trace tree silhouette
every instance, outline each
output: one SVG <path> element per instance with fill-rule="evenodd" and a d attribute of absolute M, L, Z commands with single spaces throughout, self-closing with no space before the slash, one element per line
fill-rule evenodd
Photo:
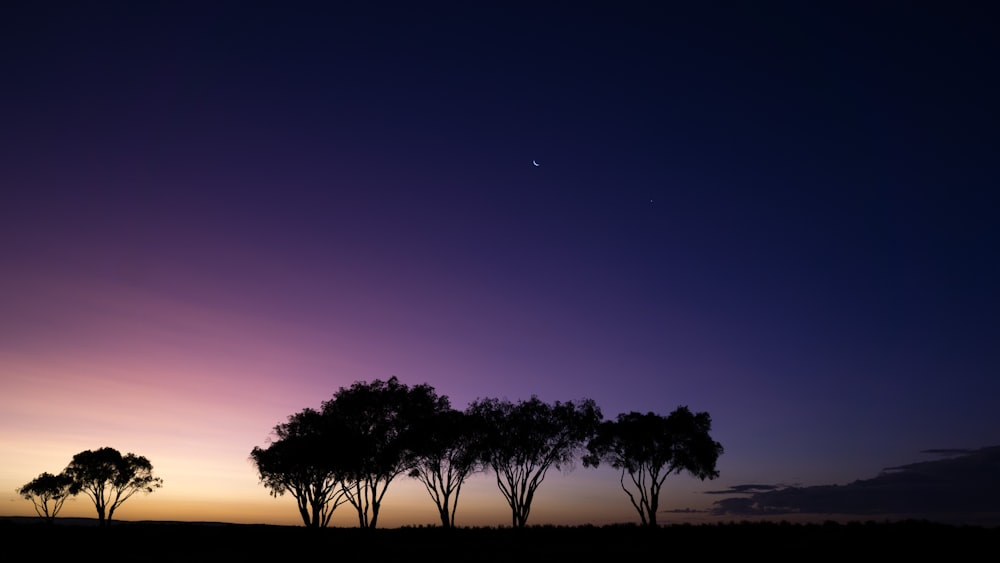
<path fill-rule="evenodd" d="M 387 381 L 357 382 L 348 388 L 340 387 L 332 399 L 322 403 L 322 412 L 340 432 L 355 460 L 350 468 L 350 478 L 345 480 L 344 489 L 347 499 L 357 510 L 360 528 L 376 528 L 381 503 L 390 483 L 398 476 L 415 468 L 421 440 L 422 429 L 434 415 L 451 408 L 447 397 L 437 395 L 433 387 L 423 384 L 410 387 L 400 382 L 394 375 Z"/>
<path fill-rule="evenodd" d="M 600 410 L 592 400 L 586 399 L 577 404 L 571 402 L 546 404 L 533 395 L 530 400 L 515 403 L 493 398 L 479 399 L 470 405 L 469 412 L 483 421 L 480 442 L 480 459 L 495 471 L 498 486 L 512 511 L 512 525 L 516 528 L 525 528 L 535 492 L 552 466 L 558 469 L 568 468 L 596 429 L 602 418 Z"/>
<path fill-rule="evenodd" d="M 289 417 L 287 421 L 274 427 L 275 439 L 265 448 L 255 447 L 252 451 L 250 457 L 258 471 L 260 481 L 269 489 L 272 496 L 276 497 L 288 493 L 295 498 L 299 513 L 306 527 L 315 528 L 328 526 L 334 510 L 346 501 L 343 480 L 347 472 L 342 461 L 345 453 L 336 440 L 336 433 L 327 420 L 316 409 L 306 409 Z"/>
<path fill-rule="evenodd" d="M 435 503 L 443 528 L 454 528 L 456 509 L 461 488 L 467 477 L 479 469 L 476 446 L 476 429 L 472 421 L 472 416 L 460 411 L 450 409 L 438 413 L 423 426 L 415 467 L 408 476 L 419 479 Z"/>
<path fill-rule="evenodd" d="M 57 475 L 45 472 L 17 490 L 18 494 L 27 500 L 32 501 L 37 515 L 48 523 L 52 523 L 61 509 L 65 501 L 71 494 L 72 479 L 64 473 Z"/>
<path fill-rule="evenodd" d="M 680 406 L 666 418 L 652 412 L 644 414 L 633 412 L 618 415 L 616 421 L 603 421 L 594 437 L 587 445 L 589 453 L 583 458 L 584 466 L 597 467 L 602 461 L 621 471 L 621 486 L 638 512 L 643 526 L 656 527 L 659 496 L 663 482 L 668 475 L 685 471 L 702 480 L 717 478 L 716 461 L 723 451 L 722 445 L 710 438 L 711 417 L 705 412 L 694 414 L 685 406 Z M 633 489 L 625 485 L 625 473 L 629 475 Z"/>
<path fill-rule="evenodd" d="M 72 480 L 70 493 L 74 495 L 83 492 L 95 503 L 100 526 L 110 525 L 115 511 L 124 502 L 137 492 L 149 493 L 162 486 L 162 479 L 152 476 L 152 464 L 144 457 L 129 453 L 124 456 L 114 448 L 106 447 L 93 451 L 89 450 L 77 453 L 63 472 Z"/>

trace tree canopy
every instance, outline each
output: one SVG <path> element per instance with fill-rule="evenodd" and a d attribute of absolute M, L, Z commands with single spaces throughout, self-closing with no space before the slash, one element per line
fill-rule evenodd
<path fill-rule="evenodd" d="M 669 474 L 687 472 L 700 479 L 717 478 L 716 464 L 723 447 L 710 436 L 711 419 L 707 412 L 693 413 L 683 405 L 667 416 L 634 412 L 621 414 L 613 421 L 606 421 L 594 400 L 545 403 L 536 396 L 515 402 L 506 399 L 479 398 L 463 412 L 452 408 L 449 399 L 427 384 L 408 386 L 393 376 L 387 380 L 359 381 L 339 389 L 317 409 L 307 408 L 274 427 L 273 438 L 266 447 L 254 447 L 250 455 L 261 481 L 274 497 L 288 493 L 296 499 L 299 513 L 306 527 L 326 527 L 337 507 L 347 502 L 354 507 L 360 528 L 377 528 L 381 505 L 390 484 L 401 474 L 419 480 L 435 504 L 442 527 L 453 528 L 462 485 L 471 474 L 488 469 L 495 474 L 497 486 L 510 508 L 512 527 L 525 528 L 536 492 L 551 468 L 569 471 L 578 459 L 595 468 L 604 462 L 621 471 L 620 483 L 644 525 L 655 526 L 662 484 Z"/>
<path fill-rule="evenodd" d="M 588 453 L 583 459 L 584 465 L 597 467 L 602 461 L 621 471 L 621 486 L 638 512 L 643 525 L 655 527 L 661 488 L 666 477 L 673 473 L 687 472 L 701 480 L 718 478 L 716 463 L 724 448 L 710 437 L 711 419 L 707 412 L 693 413 L 685 406 L 681 406 L 665 417 L 651 412 L 644 414 L 633 412 L 619 414 L 616 420 L 603 422 L 587 445 Z M 630 477 L 632 487 L 626 486 L 625 474 Z"/>
<path fill-rule="evenodd" d="M 529 399 L 514 403 L 505 399 L 487 398 L 474 401 L 467 411 L 482 421 L 481 432 L 478 438 L 480 445 L 480 459 L 495 471 L 498 486 L 512 511 L 512 526 L 518 529 L 526 526 L 534 495 L 550 468 L 568 469 L 596 429 L 602 418 L 601 412 L 593 400 L 585 399 L 577 403 L 565 402 L 545 403 L 535 395 Z"/>
<path fill-rule="evenodd" d="M 76 454 L 63 472 L 72 480 L 70 493 L 74 495 L 83 492 L 94 502 L 100 525 L 109 525 L 117 508 L 137 492 L 150 493 L 162 486 L 162 479 L 153 476 L 151 463 L 144 457 L 129 453 L 123 456 L 117 449 L 107 447 L 94 450 L 87 450 Z"/>
<path fill-rule="evenodd" d="M 45 472 L 19 488 L 17 492 L 24 498 L 32 502 L 38 516 L 47 522 L 52 523 L 63 506 L 65 500 L 71 496 L 72 478 L 64 473 L 56 475 Z"/>

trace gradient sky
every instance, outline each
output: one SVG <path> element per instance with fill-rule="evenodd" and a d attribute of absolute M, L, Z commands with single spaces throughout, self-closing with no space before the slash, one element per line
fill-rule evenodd
<path fill-rule="evenodd" d="M 716 481 L 670 476 L 661 503 L 666 510 L 707 510 L 729 487 L 845 484 L 923 458 L 921 451 L 1000 446 L 1000 267 L 996 16 L 985 3 L 806 2 L 672 3 L 414 3 L 192 2 L 13 2 L 0 12 L 0 515 L 34 515 L 32 506 L 13 491 L 42 472 L 59 472 L 79 451 L 107 446 L 149 457 L 164 488 L 125 503 L 115 517 L 297 524 L 293 500 L 269 498 L 247 457 L 277 423 L 356 381 L 398 377 L 406 384 L 428 383 L 462 409 L 477 397 L 595 399 L 607 418 L 632 410 L 668 413 L 681 404 L 713 415 L 713 435 L 725 447 Z M 578 468 L 548 475 L 528 524 L 636 522 L 615 471 Z M 436 523 L 433 503 L 417 483 L 402 477 L 389 487 L 379 526 Z M 479 475 L 463 490 L 458 525 L 508 525 L 511 515 L 491 477 Z M 84 497 L 66 504 L 64 516 L 94 516 Z M 340 508 L 333 523 L 357 525 L 348 508 Z"/>

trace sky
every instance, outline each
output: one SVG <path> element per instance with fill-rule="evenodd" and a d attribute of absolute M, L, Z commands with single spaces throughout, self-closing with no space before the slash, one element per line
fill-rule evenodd
<path fill-rule="evenodd" d="M 1000 438 L 1000 280 L 997 16 L 985 3 L 855 2 L 473 2 L 14 2 L 0 7 L 0 515 L 33 516 L 33 506 L 14 491 L 42 472 L 58 473 L 77 452 L 106 446 L 148 457 L 164 487 L 123 503 L 115 518 L 300 524 L 291 497 L 271 498 L 247 458 L 287 416 L 328 399 L 342 386 L 395 376 L 408 385 L 427 383 L 461 410 L 477 398 L 595 400 L 607 419 L 629 411 L 667 413 L 681 405 L 712 415 L 712 436 L 724 446 L 715 481 L 672 475 L 663 487 L 663 521 L 751 517 L 764 512 L 867 513 L 788 500 L 952 462 L 994 467 Z M 528 524 L 603 524 L 638 521 L 614 470 L 578 465 L 544 479 Z M 510 513 L 491 474 L 479 474 L 462 489 L 457 525 L 509 525 Z M 417 482 L 401 477 L 388 489 L 379 526 L 437 524 L 434 504 Z M 991 505 L 948 506 L 966 519 L 1000 506 L 994 484 Z M 62 516 L 94 516 L 93 504 L 83 497 L 66 503 Z M 357 525 L 349 510 L 338 508 L 332 525 Z M 893 506 L 908 515 L 930 508 Z"/>

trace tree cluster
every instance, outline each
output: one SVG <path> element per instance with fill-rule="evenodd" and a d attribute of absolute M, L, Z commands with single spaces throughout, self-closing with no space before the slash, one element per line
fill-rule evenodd
<path fill-rule="evenodd" d="M 33 502 L 37 514 L 46 521 L 52 523 L 68 498 L 82 493 L 94 503 L 100 526 L 110 525 L 117 508 L 136 493 L 150 493 L 162 486 L 162 479 L 153 475 L 153 467 L 147 458 L 130 453 L 123 455 L 115 448 L 105 447 L 95 450 L 86 450 L 75 455 L 62 473 L 56 475 L 46 472 L 16 490 L 22 497 Z"/>
<path fill-rule="evenodd" d="M 513 528 L 525 528 L 535 494 L 550 468 L 567 469 L 578 459 L 591 468 L 604 462 L 621 471 L 621 484 L 645 526 L 655 526 L 661 485 L 668 474 L 686 472 L 701 479 L 717 477 L 716 462 L 723 448 L 710 437 L 711 421 L 708 413 L 693 413 L 683 405 L 666 417 L 653 413 L 625 413 L 607 422 L 593 400 L 546 403 L 535 397 L 515 402 L 493 398 L 479 398 L 462 411 L 452 407 L 449 400 L 427 384 L 407 386 L 394 377 L 387 381 L 357 382 L 338 391 L 318 409 L 305 408 L 274 427 L 273 437 L 266 447 L 255 447 L 249 455 L 262 483 L 274 497 L 289 494 L 294 498 L 305 527 L 327 527 L 336 508 L 347 503 L 357 512 L 359 528 L 376 528 L 382 501 L 391 482 L 402 475 L 420 480 L 435 504 L 443 527 L 454 527 L 460 489 L 467 478 L 478 472 L 493 472 L 499 489 L 511 510 Z"/>

